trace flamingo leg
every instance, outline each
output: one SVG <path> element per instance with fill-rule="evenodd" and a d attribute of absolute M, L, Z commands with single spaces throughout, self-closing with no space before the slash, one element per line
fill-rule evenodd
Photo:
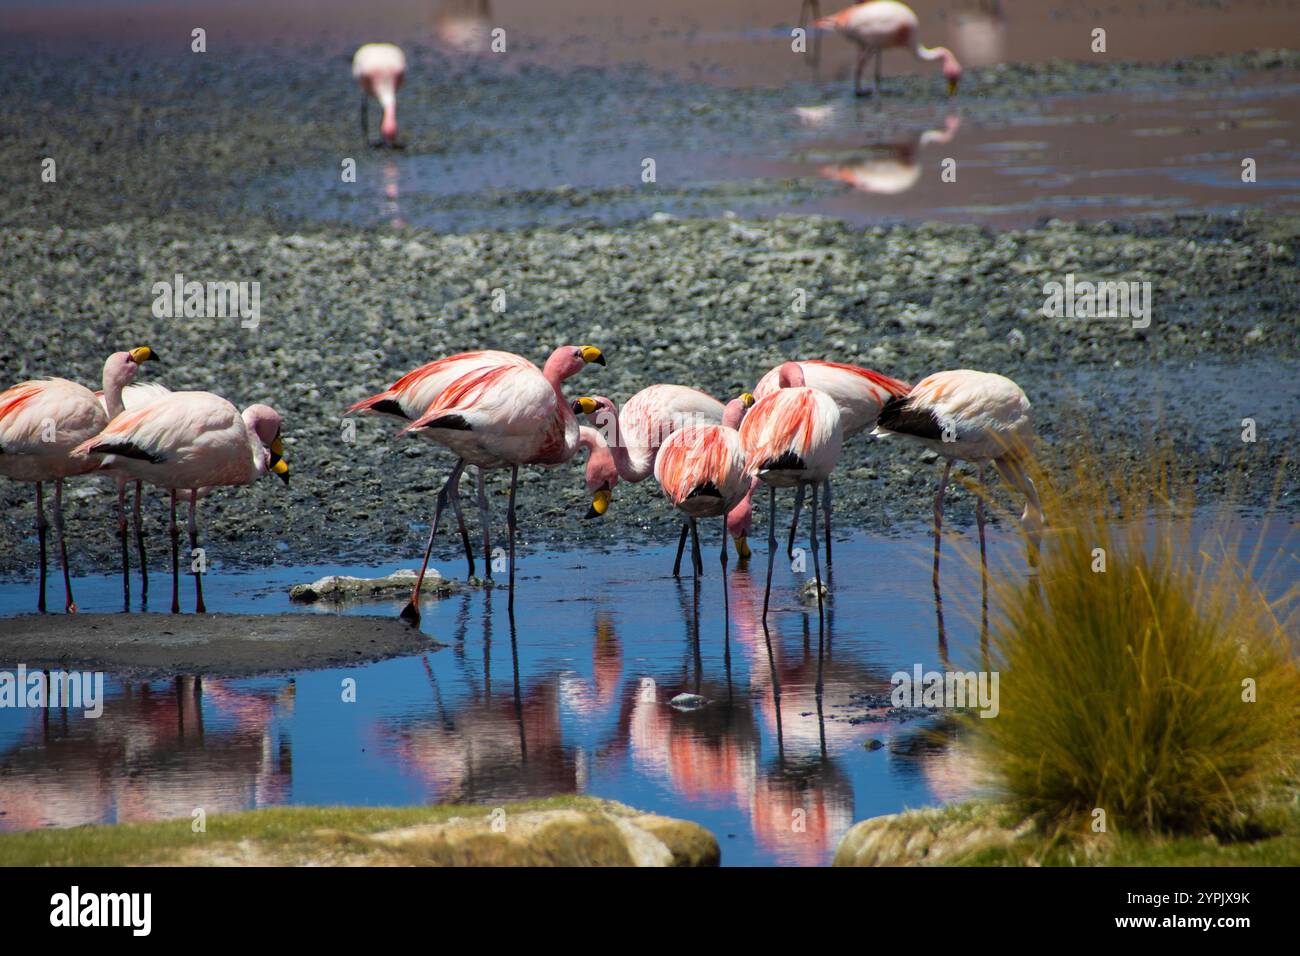
<path fill-rule="evenodd" d="M 982 605 L 981 628 L 981 639 L 982 645 L 987 642 L 988 628 L 988 576 L 985 529 L 984 498 L 987 487 L 985 479 L 985 464 L 980 464 L 978 470 L 978 478 L 980 486 L 976 506 L 976 517 L 979 539 L 981 567 Z"/>
<path fill-rule="evenodd" d="M 515 540 L 517 523 L 515 506 L 517 486 L 518 466 L 512 464 L 511 475 L 511 483 L 508 502 L 507 520 L 509 539 L 508 551 L 509 555 L 509 587 L 508 612 L 513 623 L 515 584 Z"/>
<path fill-rule="evenodd" d="M 436 500 L 434 514 L 426 547 L 422 566 L 410 599 L 400 615 L 401 619 L 417 624 L 420 618 L 419 609 L 419 596 L 443 510 L 447 507 L 450 488 L 458 481 L 465 464 L 464 459 L 458 459 L 443 487 L 439 490 Z"/>
<path fill-rule="evenodd" d="M 458 476 L 456 481 L 449 490 L 449 497 L 453 513 L 456 518 L 464 552 L 468 563 L 468 578 L 474 578 L 475 564 L 467 527 L 461 507 L 459 492 L 460 476 Z"/>
<path fill-rule="evenodd" d="M 490 515 L 486 493 L 484 469 L 479 466 L 476 470 L 476 483 L 477 499 L 481 529 L 483 550 L 483 557 L 487 579 L 492 580 L 492 560 L 490 526 Z"/>
<path fill-rule="evenodd" d="M 64 521 L 62 509 L 62 497 L 63 479 L 56 479 L 54 505 L 54 521 L 60 552 L 61 565 L 65 584 L 65 611 L 70 614 L 78 611 L 73 598 L 68 565 Z"/>
<path fill-rule="evenodd" d="M 875 69 L 874 74 L 873 97 L 878 100 L 880 96 L 880 86 L 882 75 L 882 69 L 883 49 L 877 47 L 875 57 Z"/>
<path fill-rule="evenodd" d="M 122 572 L 124 612 L 129 612 L 130 608 L 129 585 L 129 569 L 128 546 L 125 494 L 125 480 L 117 480 L 117 489 L 118 533 L 119 532 Z"/>
<path fill-rule="evenodd" d="M 142 486 L 138 479 L 135 483 L 134 504 L 134 516 L 133 516 L 140 570 L 142 580 L 141 591 L 142 607 L 147 603 L 148 585 L 147 558 L 142 523 L 141 508 Z"/>
<path fill-rule="evenodd" d="M 769 485 L 769 494 L 770 502 L 768 528 L 769 533 L 768 544 L 769 561 L 768 565 L 763 608 L 763 620 L 766 627 L 767 610 L 769 606 L 774 557 L 777 545 L 775 528 L 776 508 L 776 497 L 775 486 Z"/>
<path fill-rule="evenodd" d="M 368 95 L 363 92 L 361 101 L 360 116 L 361 127 L 363 136 L 363 141 L 369 143 L 368 132 Z"/>
<path fill-rule="evenodd" d="M 681 563 L 689 531 L 689 524 L 685 519 L 682 523 L 682 527 L 672 572 L 674 577 L 679 576 Z"/>
<path fill-rule="evenodd" d="M 794 544 L 799 520 L 801 513 L 805 492 L 804 482 L 800 482 L 796 488 L 793 516 L 787 546 L 787 558 L 793 558 Z"/>
<path fill-rule="evenodd" d="M 43 487 L 41 482 L 36 482 L 36 510 L 35 527 L 38 535 L 39 545 L 39 576 L 38 611 L 43 614 L 46 610 L 46 601 L 45 596 L 47 572 L 47 530 L 48 524 L 45 516 L 43 498 Z"/>
<path fill-rule="evenodd" d="M 730 672 L 729 623 L 729 588 L 727 571 L 728 567 L 728 537 L 725 514 L 721 522 L 722 528 L 722 541 L 720 557 L 724 610 L 724 662 L 728 672 Z"/>
<path fill-rule="evenodd" d="M 171 491 L 170 506 L 170 535 L 172 554 L 173 583 L 171 613 L 175 614 L 180 613 L 179 596 L 179 532 L 176 521 L 176 513 L 177 491 L 173 487 Z"/>
<path fill-rule="evenodd" d="M 689 522 L 692 542 L 692 555 L 695 577 L 700 577 L 703 572 L 703 565 L 701 555 L 696 518 L 691 518 Z"/>
<path fill-rule="evenodd" d="M 818 665 L 816 685 L 816 694 L 820 697 L 823 687 L 824 625 L 824 610 L 817 535 L 817 496 L 818 492 L 816 483 L 810 482 L 811 490 L 810 525 L 810 545 L 812 552 L 815 574 L 815 583 L 817 591 L 817 599 L 819 630 L 818 653 Z"/>
<path fill-rule="evenodd" d="M 940 550 L 944 494 L 952 465 L 951 459 L 946 459 L 934 505 L 934 530 L 933 585 L 937 595 L 939 585 Z"/>
<path fill-rule="evenodd" d="M 865 45 L 860 51 L 856 64 L 854 76 L 854 90 L 855 96 L 862 97 L 868 94 L 861 88 L 861 76 L 866 64 L 870 51 Z"/>
<path fill-rule="evenodd" d="M 197 491 L 191 491 L 188 524 L 191 559 L 193 560 L 194 552 L 197 548 Z M 195 613 L 206 613 L 201 584 L 202 572 L 196 569 L 193 573 L 195 581 L 196 597 Z"/>
<path fill-rule="evenodd" d="M 832 561 L 831 502 L 831 484 L 828 477 L 823 484 L 823 505 L 825 528 L 824 534 L 826 557 L 828 572 Z"/>

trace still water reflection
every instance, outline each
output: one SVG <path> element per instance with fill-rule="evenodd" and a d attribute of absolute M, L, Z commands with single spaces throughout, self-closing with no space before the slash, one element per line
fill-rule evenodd
<path fill-rule="evenodd" d="M 778 569 L 770 634 L 762 628 L 762 574 L 731 574 L 732 628 L 729 659 L 723 641 L 719 574 L 710 566 L 699 588 L 668 575 L 672 555 L 665 549 L 527 556 L 513 633 L 502 592 L 461 594 L 427 607 L 423 628 L 448 646 L 420 655 L 353 668 L 250 680 L 191 675 L 147 682 L 110 678 L 104 716 L 94 721 L 72 712 L 0 711 L 0 830 L 161 818 L 289 803 L 369 805 L 501 801 L 548 794 L 586 793 L 701 822 L 719 835 L 726 864 L 827 863 L 842 833 L 858 818 L 970 795 L 977 775 L 929 721 L 892 719 L 878 701 L 895 669 L 938 665 L 934 612 L 922 548 L 883 537 L 860 536 L 836 545 L 835 583 L 821 656 L 823 695 L 816 696 L 819 655 L 816 614 L 798 602 L 799 575 Z M 287 611 L 282 584 L 254 575 L 214 575 L 211 604 L 226 611 Z M 89 611 L 113 608 L 116 580 L 110 576 L 78 583 Z M 949 642 L 977 644 L 977 631 L 960 620 L 949 624 Z M 367 568 L 311 568 L 284 573 L 285 582 L 338 571 L 373 573 Z M 683 712 L 668 703 L 683 691 L 709 699 L 702 709 Z M 0 586 L 0 608 L 28 596 L 18 581 Z M 356 703 L 343 702 L 343 680 L 356 679 Z M 396 613 L 396 606 L 370 605 L 347 613 Z M 900 569 L 886 578 L 869 570 L 884 565 Z M 886 745 L 874 752 L 863 745 L 874 738 Z"/>

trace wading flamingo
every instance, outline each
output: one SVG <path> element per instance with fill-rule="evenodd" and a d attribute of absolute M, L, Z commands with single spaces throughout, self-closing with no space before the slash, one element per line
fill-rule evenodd
<path fill-rule="evenodd" d="M 270 472 L 288 482 L 288 467 L 283 458 L 280 415 L 267 405 L 253 404 L 241 413 L 228 400 L 207 391 L 176 392 L 114 418 L 100 433 L 79 445 L 73 455 L 104 455 L 102 467 L 171 491 L 172 613 L 179 613 L 179 533 L 176 522 L 177 498 L 189 500 L 189 536 L 191 552 L 197 547 L 197 499 L 212 487 L 249 485 Z M 205 613 L 200 571 L 195 570 L 196 613 Z"/>
<path fill-rule="evenodd" d="M 609 398 L 602 396 L 585 396 L 573 401 L 574 414 L 585 414 L 593 425 L 598 428 L 613 456 L 620 478 L 631 483 L 641 482 L 654 473 L 656 459 L 663 442 L 676 431 L 692 425 L 720 423 L 724 413 L 724 403 L 697 389 L 673 384 L 657 384 L 641 390 L 619 408 Z M 745 531 L 734 539 L 737 553 L 742 561 L 750 556 L 747 539 L 748 527 L 739 516 L 732 526 Z M 673 569 L 674 576 L 678 575 L 690 523 L 684 521 Z M 698 537 L 693 542 L 696 575 L 701 572 Z M 592 479 L 589 473 L 587 480 L 589 487 Z"/>
<path fill-rule="evenodd" d="M 751 493 L 751 480 L 745 468 L 745 457 L 737 430 L 754 398 L 747 393 L 727 404 L 720 424 L 690 425 L 673 432 L 661 445 L 655 461 L 654 475 L 666 497 L 686 518 L 693 532 L 695 577 L 698 584 L 701 564 L 696 527 L 699 518 L 723 517 L 720 558 L 724 599 L 724 639 L 729 667 L 729 604 L 727 575 L 729 526 L 726 519 Z"/>
<path fill-rule="evenodd" d="M 405 56 L 398 46 L 387 43 L 367 43 L 358 48 L 352 60 L 352 75 L 362 88 L 361 121 L 363 137 L 369 143 L 368 122 L 368 103 L 371 95 L 379 101 L 383 109 L 381 125 L 382 142 L 390 147 L 397 147 L 396 93 L 403 81 L 406 68 Z"/>
<path fill-rule="evenodd" d="M 388 390 L 354 404 L 347 413 L 366 412 L 396 415 L 410 402 L 426 401 L 423 410 L 402 431 L 420 434 L 451 449 L 458 458 L 438 495 L 422 568 L 402 618 L 419 621 L 419 594 L 442 513 L 467 463 L 484 468 L 510 468 L 511 478 L 507 519 L 509 538 L 509 610 L 513 614 L 516 516 L 515 503 L 519 465 L 558 465 L 571 459 L 579 446 L 578 423 L 560 389 L 562 382 L 593 362 L 605 366 L 603 354 L 594 346 L 561 346 L 552 353 L 541 370 L 522 356 L 498 351 L 464 353 L 429 363 L 403 377 Z"/>
<path fill-rule="evenodd" d="M 883 407 L 873 434 L 877 436 L 902 435 L 913 439 L 941 454 L 946 460 L 934 503 L 934 541 L 933 584 L 938 593 L 942 515 L 944 495 L 953 460 L 965 460 L 977 464 L 981 488 L 976 500 L 976 514 L 982 561 L 985 555 L 984 514 L 983 507 L 985 466 L 991 462 L 1002 479 L 1027 498 L 1021 522 L 1029 541 L 1032 561 L 1040 544 L 1044 518 L 1035 486 L 1025 468 L 1034 434 L 1030 404 L 1023 390 L 1009 378 L 996 374 L 971 370 L 952 370 L 934 373 L 917 384 L 905 397 L 893 399 Z"/>
<path fill-rule="evenodd" d="M 124 474 L 116 472 L 113 476 L 117 487 L 118 511 L 118 525 L 123 573 L 123 588 L 124 610 L 129 611 L 129 571 L 128 548 L 126 535 L 125 496 L 126 485 L 130 479 Z M 142 524 L 141 506 L 142 484 L 140 480 L 134 480 L 134 500 L 133 523 L 142 580 L 141 589 L 142 606 L 147 601 L 148 585 L 147 556 Z M 131 384 L 122 390 L 121 403 L 125 410 L 137 408 L 171 394 L 169 389 L 158 383 Z M 116 416 L 109 411 L 104 391 L 95 393 L 111 419 Z"/>
<path fill-rule="evenodd" d="M 917 16 L 908 6 L 895 0 L 871 0 L 848 7 L 816 21 L 814 25 L 820 29 L 837 31 L 860 48 L 854 75 L 854 91 L 856 96 L 866 96 L 866 91 L 861 88 L 861 75 L 869 56 L 875 54 L 874 95 L 879 98 L 883 50 L 893 48 L 906 49 L 919 59 L 927 61 L 941 60 L 949 95 L 955 92 L 963 71 L 954 54 L 945 47 L 927 48 L 917 41 L 919 22 Z"/>
<path fill-rule="evenodd" d="M 910 389 L 909 384 L 864 367 L 830 361 L 809 360 L 783 364 L 770 370 L 757 383 L 753 393 L 757 401 L 781 389 L 781 370 L 791 364 L 798 367 L 807 386 L 815 388 L 831 397 L 839 410 L 844 439 L 848 439 L 867 428 L 874 426 L 882 408 L 891 399 L 906 395 Z M 831 517 L 832 507 L 831 484 L 828 476 L 823 485 L 824 533 L 827 562 L 832 562 L 832 538 Z M 794 512 L 789 534 L 787 554 L 792 554 L 805 490 L 801 483 L 796 489 Z"/>
<path fill-rule="evenodd" d="M 826 481 L 838 460 L 843 442 L 843 426 L 839 409 L 834 399 L 820 390 L 806 386 L 802 366 L 792 361 L 778 368 L 779 389 L 756 402 L 741 426 L 739 432 L 749 474 L 769 485 L 770 499 L 769 530 L 769 557 L 763 619 L 766 623 L 776 542 L 776 487 L 796 487 L 802 492 L 808 485 L 812 485 L 811 537 L 819 613 L 819 632 L 824 625 L 822 587 L 817 546 L 817 486 Z"/>
<path fill-rule="evenodd" d="M 39 542 L 39 582 L 38 611 L 44 612 L 47 565 L 43 482 L 55 481 L 54 518 L 65 585 L 65 611 L 74 614 L 77 609 L 71 592 L 62 507 L 62 486 L 65 478 L 94 471 L 100 463 L 73 456 L 73 451 L 79 443 L 103 430 L 111 416 L 122 411 L 122 391 L 134 377 L 141 363 L 157 356 L 144 345 L 131 351 L 113 353 L 105 362 L 102 379 L 103 400 L 83 385 L 59 378 L 24 382 L 0 393 L 0 474 L 18 480 L 36 483 L 36 526 Z"/>

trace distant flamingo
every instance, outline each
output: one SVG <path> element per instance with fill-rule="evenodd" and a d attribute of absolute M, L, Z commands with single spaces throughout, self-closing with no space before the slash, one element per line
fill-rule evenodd
<path fill-rule="evenodd" d="M 119 534 L 122 558 L 124 610 L 129 610 L 129 567 L 125 508 L 125 491 L 129 478 L 124 474 L 116 472 L 113 476 L 117 486 Z M 133 523 L 142 580 L 141 589 L 142 603 L 147 602 L 148 588 L 147 556 L 142 524 L 141 509 L 142 483 L 134 479 L 134 500 Z M 121 404 L 126 409 L 137 408 L 171 394 L 169 389 L 159 383 L 131 384 L 122 390 Z M 116 416 L 108 408 L 105 392 L 101 391 L 95 394 L 111 418 Z M 157 358 L 152 352 L 151 357 Z"/>
<path fill-rule="evenodd" d="M 369 143 L 368 120 L 368 107 L 369 97 L 374 96 L 380 103 L 383 109 L 381 132 L 384 142 L 390 147 L 397 147 L 396 93 L 403 81 L 406 68 L 405 56 L 398 46 L 387 43 L 367 43 L 358 48 L 352 60 L 352 75 L 360 84 L 363 94 L 361 109 L 361 123 L 364 139 Z"/>
<path fill-rule="evenodd" d="M 419 621 L 419 594 L 442 512 L 467 463 L 484 468 L 511 468 L 511 479 L 507 519 L 509 538 L 509 609 L 513 614 L 516 516 L 515 503 L 519 466 L 524 464 L 557 465 L 571 459 L 579 446 L 578 424 L 559 386 L 590 363 L 606 364 L 601 351 L 593 346 L 563 346 L 555 350 L 540 371 L 531 361 L 511 353 L 491 351 L 464 353 L 432 362 L 406 375 L 386 391 L 354 404 L 347 413 L 404 414 L 407 403 L 425 401 L 425 410 L 402 431 L 421 434 L 451 449 L 459 457 L 437 498 L 422 569 L 402 618 Z"/>
<path fill-rule="evenodd" d="M 0 474 L 18 480 L 36 483 L 36 526 L 39 542 L 39 582 L 38 611 L 45 612 L 46 552 L 46 527 L 42 482 L 55 481 L 54 518 L 65 585 L 65 609 L 69 614 L 77 611 L 70 584 L 62 507 L 62 486 L 65 478 L 94 471 L 99 463 L 74 457 L 73 450 L 81 442 L 99 432 L 108 422 L 110 416 L 122 410 L 122 390 L 132 381 L 141 363 L 156 356 L 147 346 L 113 354 L 105 362 L 102 379 L 104 400 L 80 384 L 59 378 L 23 382 L 0 394 Z"/>
<path fill-rule="evenodd" d="M 230 401 L 206 391 L 177 392 L 114 418 L 99 434 L 79 444 L 72 455 L 102 455 L 104 469 L 118 471 L 171 492 L 171 534 L 173 578 L 171 613 L 179 613 L 179 563 L 176 507 L 178 496 L 189 501 L 189 536 L 191 552 L 197 547 L 197 499 L 212 487 L 248 485 L 270 472 L 288 482 L 288 467 L 283 458 L 280 415 L 267 405 L 252 404 L 241 414 Z M 195 571 L 196 613 L 205 613 L 200 571 Z"/>
<path fill-rule="evenodd" d="M 631 483 L 639 483 L 654 473 L 656 458 L 664 441 L 677 430 L 693 425 L 721 422 L 724 412 L 724 403 L 697 389 L 673 384 L 656 384 L 639 391 L 620 408 L 605 396 L 581 397 L 573 402 L 574 414 L 585 414 L 601 432 L 613 456 L 620 478 Z M 673 570 L 674 576 L 678 574 L 690 523 L 684 521 Z M 750 556 L 747 540 L 748 526 L 734 541 L 738 556 L 743 560 Z M 697 538 L 694 543 L 697 574 L 703 571 L 698 558 L 699 547 Z M 739 520 L 732 525 L 740 529 L 743 523 Z"/>
<path fill-rule="evenodd" d="M 1006 482 L 1026 496 L 1026 506 L 1020 520 L 1031 544 L 1031 560 L 1040 545 L 1043 517 L 1036 488 L 1025 468 L 1034 434 L 1030 404 L 1023 390 L 1010 379 L 996 374 L 971 370 L 954 370 L 935 373 L 922 380 L 904 397 L 891 400 L 883 407 L 873 434 L 878 436 L 903 435 L 915 440 L 944 456 L 945 463 L 934 505 L 934 545 L 933 584 L 938 593 L 943 498 L 954 459 L 977 463 L 981 492 L 975 503 L 982 559 L 985 554 L 983 498 L 985 465 L 991 463 Z"/>
<path fill-rule="evenodd" d="M 727 403 L 721 424 L 690 425 L 674 432 L 662 443 L 655 461 L 655 477 L 668 499 L 686 518 L 694 532 L 699 517 L 723 517 L 720 557 L 724 600 L 724 636 L 729 634 L 729 604 L 727 575 L 728 553 L 728 523 L 725 519 L 750 493 L 750 482 L 738 429 L 753 398 L 747 393 Z M 696 533 L 694 561 L 698 581 L 701 562 Z M 729 639 L 727 657 L 729 663 Z"/>
<path fill-rule="evenodd" d="M 890 399 L 906 395 L 910 388 L 909 384 L 864 367 L 831 361 L 807 360 L 782 365 L 772 369 L 761 378 L 753 390 L 758 401 L 780 390 L 781 370 L 792 364 L 798 367 L 807 386 L 815 388 L 831 397 L 839 410 L 844 439 L 849 438 L 874 425 L 881 409 Z M 828 565 L 832 561 L 831 486 L 828 476 L 823 486 L 825 545 Z M 805 489 L 801 483 L 796 489 L 794 513 L 789 535 L 787 554 L 792 554 Z"/>
<path fill-rule="evenodd" d="M 739 430 L 746 458 L 748 473 L 767 483 L 770 493 L 769 536 L 769 559 L 763 619 L 766 623 L 776 542 L 776 487 L 797 487 L 801 493 L 807 485 L 812 485 L 811 538 L 818 600 L 819 629 L 823 621 L 822 583 L 817 548 L 817 485 L 826 481 L 838 460 L 843 442 L 842 416 L 835 401 L 825 392 L 806 386 L 803 368 L 799 363 L 788 362 L 778 368 L 779 389 L 758 401 L 750 411 Z"/>
<path fill-rule="evenodd" d="M 919 21 L 915 13 L 906 5 L 895 0 L 869 0 L 849 7 L 816 21 L 814 25 L 822 30 L 835 30 L 860 47 L 854 75 L 854 91 L 856 96 L 866 96 L 866 91 L 861 88 L 861 75 L 869 56 L 875 54 L 874 96 L 879 98 L 883 50 L 896 48 L 909 50 L 919 59 L 927 61 L 941 60 L 943 74 L 947 82 L 949 95 L 955 92 L 963 71 L 954 54 L 945 47 L 926 48 L 917 41 Z"/>

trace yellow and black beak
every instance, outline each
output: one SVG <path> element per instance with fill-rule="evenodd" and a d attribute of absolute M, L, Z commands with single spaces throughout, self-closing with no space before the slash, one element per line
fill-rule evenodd
<path fill-rule="evenodd" d="M 584 396 L 574 400 L 571 406 L 572 410 L 575 415 L 582 414 L 590 415 L 596 411 L 598 407 L 597 403 L 594 398 Z"/>
<path fill-rule="evenodd" d="M 132 361 L 136 363 L 137 365 L 150 360 L 158 360 L 157 354 L 149 346 L 142 346 L 131 350 L 128 353 Z"/>
<path fill-rule="evenodd" d="M 281 436 L 278 432 L 270 446 L 271 456 L 271 471 L 282 479 L 287 486 L 289 482 L 289 468 L 283 457 L 283 444 Z"/>
<path fill-rule="evenodd" d="M 608 509 L 612 496 L 610 489 L 602 488 L 596 492 L 589 510 L 585 516 L 587 519 L 599 517 L 603 516 Z"/>
<path fill-rule="evenodd" d="M 947 85 L 947 91 L 949 96 L 954 95 L 957 89 L 958 84 L 956 79 L 949 79 Z"/>
<path fill-rule="evenodd" d="M 755 401 L 753 394 L 749 392 L 745 392 L 740 396 L 745 408 L 749 408 L 753 406 Z"/>
<path fill-rule="evenodd" d="M 752 553 L 745 536 L 733 538 L 733 541 L 738 558 L 742 561 L 746 561 L 750 558 Z"/>
<path fill-rule="evenodd" d="M 583 360 L 588 364 L 595 363 L 606 367 L 606 361 L 600 349 L 593 346 L 582 346 L 580 350 Z"/>

